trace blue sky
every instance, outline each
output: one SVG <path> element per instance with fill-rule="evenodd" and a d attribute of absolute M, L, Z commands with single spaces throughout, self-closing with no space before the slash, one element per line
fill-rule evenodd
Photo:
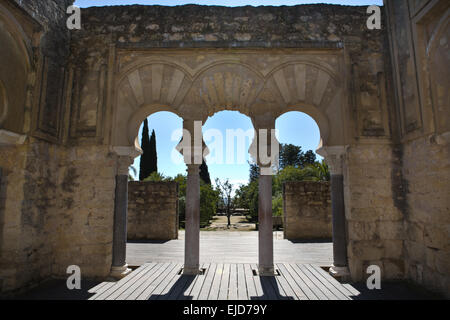
<path fill-rule="evenodd" d="M 105 0 L 76 0 L 75 5 L 82 7 L 96 6 L 115 5 L 146 4 L 144 5 L 162 5 L 171 6 L 187 4 L 213 5 L 232 6 L 238 6 L 253 5 L 251 6 L 270 5 L 274 6 L 289 5 L 308 4 L 321 3 L 337 4 L 348 5 L 382 5 L 384 1 L 380 0 L 326 0 L 322 1 L 306 0 L 299 1 L 293 0 L 233 0 L 226 1 L 220 0 L 192 0 L 188 1 L 176 0 Z"/>
<path fill-rule="evenodd" d="M 172 136 L 175 131 L 182 128 L 182 119 L 170 112 L 159 112 L 148 117 L 150 131 L 155 130 L 157 143 L 158 165 L 158 171 L 167 176 L 174 176 L 180 173 L 184 174 L 186 171 L 186 166 L 182 161 L 181 154 L 178 158 L 180 163 L 174 163 L 172 159 L 172 154 L 180 138 L 180 134 L 172 139 Z M 289 143 L 301 146 L 304 151 L 311 150 L 315 151 L 319 144 L 320 140 L 320 131 L 315 121 L 306 114 L 298 112 L 290 112 L 284 114 L 277 119 L 276 124 L 276 129 L 278 129 L 278 140 L 282 143 Z M 254 130 L 250 118 L 236 111 L 222 111 L 209 118 L 203 126 L 204 133 L 211 129 L 219 130 L 222 135 L 225 139 L 227 129 L 242 129 L 243 131 Z M 224 141 L 222 150 L 223 158 L 223 163 L 209 163 L 208 166 L 212 180 L 218 178 L 222 180 L 229 179 L 236 187 L 241 183 L 247 183 L 249 176 L 249 166 L 246 162 L 242 164 L 227 164 L 226 157 L 227 153 L 226 142 Z M 251 141 L 247 138 L 245 146 L 245 160 L 251 160 L 248 151 Z M 214 144 L 215 137 L 205 138 L 206 145 Z M 133 166 L 139 170 L 139 164 L 140 158 L 136 158 Z M 139 131 L 139 141 L 141 141 L 142 135 L 142 125 Z M 213 153 L 206 158 L 207 162 L 210 157 L 218 155 Z M 234 150 L 237 151 L 237 140 L 235 140 L 235 145 Z"/>

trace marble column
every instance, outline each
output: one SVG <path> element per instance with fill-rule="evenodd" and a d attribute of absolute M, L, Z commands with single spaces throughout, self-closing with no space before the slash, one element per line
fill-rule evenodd
<path fill-rule="evenodd" d="M 259 175 L 259 185 L 258 204 L 259 202 L 258 211 L 258 254 L 259 264 L 258 266 L 260 276 L 273 275 L 274 273 L 273 232 L 272 205 L 272 175 Z"/>
<path fill-rule="evenodd" d="M 200 248 L 200 180 L 199 169 L 204 157 L 209 152 L 203 141 L 202 132 L 202 121 L 190 119 L 183 119 L 183 137 L 176 149 L 183 155 L 187 168 L 186 202 L 185 215 L 185 250 L 183 274 L 190 275 L 194 275 L 199 274 L 200 270 L 199 258 Z"/>
<path fill-rule="evenodd" d="M 131 272 L 126 262 L 127 225 L 128 193 L 128 168 L 131 164 L 134 158 L 119 156 L 118 161 L 119 166 L 116 177 L 115 202 L 114 216 L 113 235 L 112 263 L 110 276 L 116 279 L 123 278 Z"/>
<path fill-rule="evenodd" d="M 255 127 L 255 137 L 249 151 L 253 159 L 258 165 L 260 169 L 259 182 L 258 205 L 258 270 L 260 276 L 274 276 L 273 229 L 272 206 L 272 184 L 273 168 L 278 164 L 279 150 L 279 144 L 275 136 L 275 116 L 270 113 L 255 117 L 251 119 Z"/>
<path fill-rule="evenodd" d="M 183 274 L 194 275 L 199 273 L 199 263 L 200 241 L 200 182 L 199 169 L 200 165 L 194 164 L 187 165 L 188 169 L 186 192 L 185 226 L 185 259 Z"/>
<path fill-rule="evenodd" d="M 344 156 L 346 148 L 343 146 L 335 146 L 331 147 L 324 147 L 317 151 L 321 155 L 325 157 L 325 160 L 329 166 L 331 175 L 331 190 L 332 212 L 332 224 L 333 246 L 333 266 L 331 267 L 329 272 L 334 276 L 346 280 L 350 275 L 348 267 L 346 221 L 344 199 L 344 183 L 343 170 Z"/>

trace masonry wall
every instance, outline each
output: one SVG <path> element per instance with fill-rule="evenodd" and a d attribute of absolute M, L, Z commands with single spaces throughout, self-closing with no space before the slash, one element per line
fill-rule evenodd
<path fill-rule="evenodd" d="M 330 182 L 320 182 L 300 181 L 298 182 L 286 182 L 283 186 L 284 233 L 284 237 L 291 240 L 300 239 L 332 239 L 332 216 L 331 207 Z"/>
<path fill-rule="evenodd" d="M 450 199 L 449 195 L 450 177 L 450 100 L 448 71 L 450 67 L 448 35 L 450 31 L 449 18 L 450 3 L 446 1 L 432 1 L 424 0 L 410 1 L 401 0 L 387 2 L 387 10 L 389 21 L 390 48 L 394 75 L 394 85 L 396 96 L 395 111 L 398 123 L 396 139 L 398 154 L 401 160 L 401 169 L 398 173 L 402 180 L 404 190 L 403 194 L 402 209 L 404 213 L 404 251 L 405 273 L 407 278 L 432 290 L 450 296 Z"/>
<path fill-rule="evenodd" d="M 53 91 L 54 86 L 60 86 L 65 81 L 55 82 L 54 78 L 46 76 L 53 70 L 57 70 L 66 63 L 69 35 L 61 26 L 64 22 L 65 8 L 70 1 L 16 1 L 2 0 L 0 4 L 0 33 L 2 45 L 0 51 L 0 81 L 5 85 L 6 105 L 1 104 L 0 109 L 6 108 L 6 117 L 0 120 L 0 166 L 2 174 L 0 180 L 0 294 L 35 285 L 47 279 L 54 274 L 54 267 L 57 260 L 57 251 L 59 232 L 57 228 L 68 217 L 58 210 L 59 206 L 61 156 L 63 148 L 55 143 L 60 136 L 61 125 L 44 116 L 43 109 L 51 110 L 50 115 L 60 121 L 62 103 L 57 95 L 64 90 Z M 35 117 L 48 120 L 46 124 L 48 139 L 38 139 L 38 128 L 33 121 Z M 44 83 L 44 79 L 51 79 L 53 85 L 39 87 Z M 17 138 L 9 141 L 8 136 Z M 0 110 L 1 115 L 5 110 Z"/>
<path fill-rule="evenodd" d="M 128 236 L 128 240 L 167 240 L 178 239 L 178 184 L 174 182 L 129 182 L 128 187 L 128 223 L 127 228 Z"/>
<path fill-rule="evenodd" d="M 404 254 L 403 247 L 404 235 L 403 214 L 398 205 L 398 197 L 393 180 L 395 176 L 395 166 L 399 159 L 395 156 L 392 145 L 380 143 L 354 146 L 348 147 L 344 177 L 344 191 L 347 226 L 347 249 L 349 265 L 353 280 L 361 281 L 368 277 L 366 270 L 369 265 L 378 265 L 381 269 L 383 279 L 404 279 Z"/>

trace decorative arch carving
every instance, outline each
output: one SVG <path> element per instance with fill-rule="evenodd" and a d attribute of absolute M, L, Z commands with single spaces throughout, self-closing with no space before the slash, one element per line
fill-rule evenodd
<path fill-rule="evenodd" d="M 254 123 L 263 116 L 273 122 L 280 115 L 289 111 L 297 111 L 304 112 L 313 117 L 319 126 L 323 143 L 337 144 L 343 142 L 342 87 L 340 78 L 326 62 L 301 59 L 281 63 L 270 69 L 261 70 L 247 61 L 241 62 L 238 56 L 234 55 L 230 58 L 225 57 L 189 70 L 181 67 L 175 55 L 162 58 L 156 57 L 141 57 L 135 62 L 128 64 L 116 78 L 116 114 L 113 126 L 115 133 L 114 145 L 134 145 L 138 129 L 145 117 L 158 111 L 170 111 L 185 119 L 205 120 L 210 116 L 222 110 L 233 110 L 249 116 Z M 337 124 L 330 123 L 330 114 Z"/>
<path fill-rule="evenodd" d="M 0 44 L 0 60 L 7 63 L 0 63 L 0 80 L 2 93 L 0 99 L 0 122 L 4 129 L 17 133 L 23 133 L 24 118 L 27 86 L 29 81 L 28 77 L 31 65 L 31 42 L 21 25 L 7 8 L 0 3 Z"/>

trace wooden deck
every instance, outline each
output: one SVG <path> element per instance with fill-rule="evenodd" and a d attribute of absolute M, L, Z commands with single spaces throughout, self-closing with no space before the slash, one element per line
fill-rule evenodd
<path fill-rule="evenodd" d="M 204 274 L 193 276 L 181 275 L 182 263 L 146 263 L 118 282 L 104 282 L 89 290 L 93 295 L 89 300 L 349 300 L 361 294 L 349 284 L 341 284 L 332 277 L 319 266 L 310 264 L 282 263 L 276 264 L 276 268 L 279 275 L 271 277 L 259 277 L 253 273 L 258 268 L 253 264 L 204 263 L 201 268 L 205 270 Z"/>

